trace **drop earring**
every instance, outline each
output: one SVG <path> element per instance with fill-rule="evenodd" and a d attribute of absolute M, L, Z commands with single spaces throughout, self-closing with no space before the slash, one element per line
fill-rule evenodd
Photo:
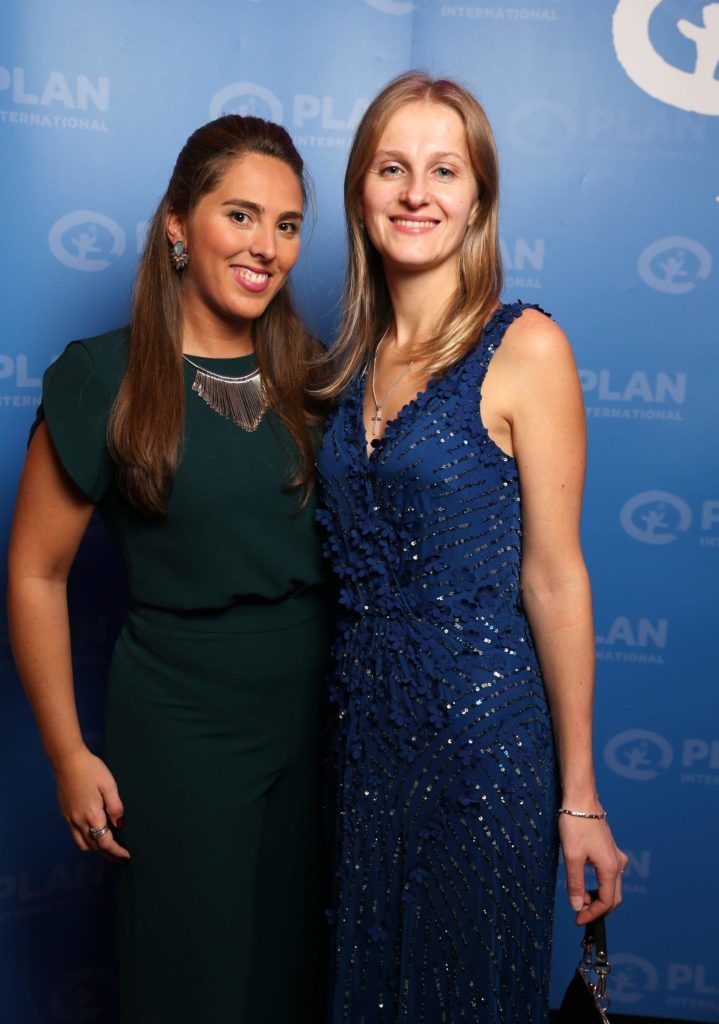
<path fill-rule="evenodd" d="M 170 248 L 170 258 L 174 268 L 179 275 L 187 266 L 189 261 L 189 253 L 183 241 L 177 240 Z"/>

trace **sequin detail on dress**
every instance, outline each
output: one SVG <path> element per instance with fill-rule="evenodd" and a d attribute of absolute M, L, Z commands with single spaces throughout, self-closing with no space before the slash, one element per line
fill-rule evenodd
<path fill-rule="evenodd" d="M 556 768 L 546 697 L 519 592 L 521 529 L 519 486 L 515 462 L 493 443 L 479 417 L 480 388 L 489 363 L 508 326 L 526 307 L 517 303 L 500 308 L 486 327 L 481 342 L 461 362 L 402 409 L 368 459 L 362 415 L 364 378 L 357 378 L 329 424 L 319 457 L 321 521 L 327 532 L 327 550 L 341 582 L 342 613 L 332 686 L 337 812 L 334 903 L 329 913 L 334 936 L 331 1024 L 459 1024 L 463 1022 L 541 1024 L 546 1020 L 556 857 Z"/>

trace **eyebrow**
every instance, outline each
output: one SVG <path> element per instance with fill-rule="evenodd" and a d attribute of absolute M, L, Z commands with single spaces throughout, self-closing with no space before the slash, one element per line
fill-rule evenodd
<path fill-rule="evenodd" d="M 265 213 L 265 209 L 262 205 L 250 200 L 235 198 L 223 201 L 222 206 L 241 206 L 259 215 Z M 278 217 L 277 220 L 302 220 L 304 215 L 300 212 L 291 210 L 282 212 Z"/>
<path fill-rule="evenodd" d="M 429 159 L 433 160 L 449 158 L 453 158 L 466 163 L 466 159 L 458 153 L 451 151 L 437 151 L 429 155 Z M 380 150 L 376 153 L 375 158 L 386 157 L 401 160 L 407 160 L 406 155 L 400 151 L 388 150 Z"/>

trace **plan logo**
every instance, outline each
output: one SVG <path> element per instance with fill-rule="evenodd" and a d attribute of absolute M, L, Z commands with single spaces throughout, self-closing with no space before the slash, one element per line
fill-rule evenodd
<path fill-rule="evenodd" d="M 673 747 L 663 736 L 648 730 L 637 728 L 621 732 L 608 741 L 604 749 L 604 759 L 610 769 L 624 778 L 637 782 L 651 781 L 675 763 L 675 752 Z M 708 785 L 715 786 L 719 783 L 719 739 L 699 737 L 690 737 L 683 740 L 677 755 L 676 764 L 680 770 L 679 781 L 684 784 Z"/>
<path fill-rule="evenodd" d="M 283 105 L 276 95 L 264 87 L 252 82 L 243 81 L 230 84 L 221 89 L 212 97 L 209 108 L 210 119 L 214 119 L 227 114 L 234 114 L 255 116 L 278 123 L 282 123 L 283 117 Z"/>
<path fill-rule="evenodd" d="M 618 616 L 611 623 L 608 629 L 602 634 L 597 634 L 595 638 L 597 660 L 607 662 L 653 664 L 660 665 L 664 663 L 663 651 L 667 648 L 668 630 L 668 620 L 664 618 L 654 620 L 644 617 L 633 620 L 625 616 Z"/>
<path fill-rule="evenodd" d="M 626 848 L 625 852 L 628 858 L 628 862 L 624 872 L 622 881 L 624 893 L 647 895 L 650 888 L 652 869 L 652 850 L 633 851 Z"/>
<path fill-rule="evenodd" d="M 641 278 L 649 286 L 655 290 L 669 294 L 684 294 L 691 291 L 700 283 L 708 278 L 712 268 L 712 257 L 708 250 L 697 241 L 683 236 L 667 236 L 652 243 L 642 253 L 638 262 L 638 270 Z"/>
<path fill-rule="evenodd" d="M 514 110 L 509 119 L 508 129 L 512 142 L 519 151 L 534 156 L 555 156 L 568 150 L 578 133 L 578 122 L 575 114 L 567 104 L 535 97 Z"/>
<path fill-rule="evenodd" d="M 371 7 L 386 14 L 402 16 L 409 14 L 414 10 L 416 5 L 410 0 L 364 0 Z"/>
<path fill-rule="evenodd" d="M 650 962 L 643 958 L 632 954 L 612 954 L 612 970 L 608 977 L 608 994 L 612 1003 L 629 1005 L 640 1002 L 647 993 L 655 991 L 658 987 L 659 979 L 657 970 Z"/>
<path fill-rule="evenodd" d="M 29 358 L 27 353 L 21 353 L 14 356 L 6 354 L 0 354 L 0 381 L 8 380 L 18 389 L 33 389 L 40 388 L 42 383 L 41 376 L 31 374 L 29 367 Z"/>
<path fill-rule="evenodd" d="M 37 366 L 37 354 L 33 355 L 33 361 L 35 365 L 31 370 L 29 357 L 27 353 L 19 353 L 14 355 L 6 354 L 0 354 L 0 389 L 7 387 L 11 389 L 8 393 L 0 393 L 0 408 L 37 408 L 41 402 L 40 391 L 42 383 L 42 367 Z M 0 625 L 0 635 L 5 631 L 4 626 Z M 32 371 L 39 369 L 38 374 Z"/>
<path fill-rule="evenodd" d="M 691 525 L 692 513 L 687 503 L 673 493 L 657 490 L 653 490 L 640 493 L 627 501 L 620 512 L 620 521 L 623 528 L 630 537 L 641 542 L 654 545 L 664 545 L 675 541 L 680 533 L 685 533 Z"/>
<path fill-rule="evenodd" d="M 644 729 L 630 729 L 616 735 L 605 745 L 604 756 L 607 764 L 616 774 L 634 781 L 647 781 L 654 778 L 662 771 L 672 764 L 674 757 L 673 749 L 667 740 L 658 734 Z"/>
<path fill-rule="evenodd" d="M 588 418 L 678 421 L 683 421 L 682 407 L 686 400 L 687 374 L 682 372 L 671 374 L 665 371 L 650 372 L 639 370 L 624 372 L 606 368 L 598 370 L 583 368 L 578 370 L 581 386 L 586 396 L 585 409 Z"/>
<path fill-rule="evenodd" d="M 0 124 L 8 123 L 18 125 L 108 132 L 108 126 L 103 116 L 110 109 L 110 79 L 102 74 L 95 80 L 84 74 L 68 75 L 60 71 L 38 74 L 38 69 L 0 66 Z"/>
<path fill-rule="evenodd" d="M 684 18 L 676 21 L 676 30 L 695 44 L 696 52 L 694 72 L 687 72 L 670 63 L 654 48 L 650 36 L 650 21 L 654 12 L 661 4 L 663 0 L 619 0 L 613 16 L 613 37 L 616 54 L 620 64 L 634 83 L 655 99 L 680 109 L 706 115 L 719 115 L 719 81 L 714 77 L 719 63 L 719 3 L 707 3 L 702 9 L 702 25 Z"/>
<path fill-rule="evenodd" d="M 58 71 L 53 71 L 45 78 L 39 78 L 29 81 L 26 69 L 19 67 L 8 68 L 0 65 L 0 92 L 7 92 L 13 103 L 22 106 L 49 108 L 59 105 L 66 110 L 77 111 L 85 111 L 94 107 L 98 111 L 107 112 L 109 108 L 109 78 L 101 75 L 95 83 L 87 76 L 81 73 L 73 79 Z"/>
<path fill-rule="evenodd" d="M 505 278 L 505 283 L 508 288 L 531 288 L 542 289 L 541 277 L 545 264 L 545 238 L 531 240 L 524 238 L 517 238 L 511 245 L 503 238 L 499 240 L 503 267 L 508 273 Z"/>
<path fill-rule="evenodd" d="M 679 373 L 671 375 L 663 370 L 650 374 L 645 371 L 632 371 L 628 376 L 608 369 L 593 370 L 580 368 L 579 373 L 581 387 L 584 393 L 603 401 L 630 403 L 637 399 L 646 404 L 661 404 L 671 401 L 678 405 L 684 404 L 686 397 L 687 373 Z"/>
<path fill-rule="evenodd" d="M 49 249 L 59 262 L 75 270 L 87 272 L 97 272 L 105 270 L 124 253 L 126 246 L 126 234 L 117 222 L 104 214 L 89 210 L 77 210 L 62 217 L 53 224 L 48 235 Z"/>
<path fill-rule="evenodd" d="M 218 91 L 212 98 L 209 109 L 212 118 L 231 113 L 259 116 L 283 124 L 298 132 L 293 136 L 297 147 L 312 147 L 348 149 L 351 142 L 351 133 L 357 126 L 368 105 L 368 100 L 363 97 L 344 97 L 298 93 L 286 98 L 286 105 L 271 91 L 255 83 L 241 82 L 231 84 Z"/>

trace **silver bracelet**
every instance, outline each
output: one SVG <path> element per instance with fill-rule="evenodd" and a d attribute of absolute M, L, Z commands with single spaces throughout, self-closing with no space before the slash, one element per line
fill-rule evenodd
<path fill-rule="evenodd" d="M 591 819 L 607 821 L 607 812 L 597 813 L 590 813 L 573 810 L 561 807 L 557 813 L 585 819 Z"/>

